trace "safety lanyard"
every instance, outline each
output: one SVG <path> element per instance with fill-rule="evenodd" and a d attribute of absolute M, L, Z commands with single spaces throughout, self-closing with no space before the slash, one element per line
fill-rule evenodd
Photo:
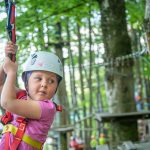
<path fill-rule="evenodd" d="M 8 36 L 8 40 L 13 42 L 15 45 L 16 41 L 16 34 L 15 29 L 16 31 L 15 18 L 15 1 L 11 0 L 5 0 L 5 4 L 7 16 L 7 23 L 6 28 Z M 14 54 L 10 56 L 11 60 L 14 61 L 16 60 L 15 54 Z"/>

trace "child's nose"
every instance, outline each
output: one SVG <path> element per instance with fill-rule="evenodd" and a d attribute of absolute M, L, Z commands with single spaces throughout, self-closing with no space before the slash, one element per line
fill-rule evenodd
<path fill-rule="evenodd" d="M 43 87 L 47 87 L 47 82 L 46 81 L 42 81 L 41 86 Z"/>

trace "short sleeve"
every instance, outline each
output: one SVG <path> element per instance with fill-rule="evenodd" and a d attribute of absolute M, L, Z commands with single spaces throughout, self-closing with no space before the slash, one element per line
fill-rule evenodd
<path fill-rule="evenodd" d="M 46 121 L 47 122 L 48 121 L 51 125 L 52 123 L 53 122 L 56 111 L 56 108 L 54 103 L 50 100 L 43 100 L 45 101 L 40 101 L 41 112 L 41 116 L 40 120 L 42 121 Z"/>

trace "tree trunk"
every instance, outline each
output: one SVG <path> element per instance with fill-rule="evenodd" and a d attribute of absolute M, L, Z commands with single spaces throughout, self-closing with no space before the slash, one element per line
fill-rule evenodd
<path fill-rule="evenodd" d="M 57 43 L 55 45 L 56 54 L 58 55 L 61 60 L 63 64 L 64 67 L 63 55 L 62 50 L 62 46 L 61 31 L 61 25 L 62 24 L 58 23 L 56 25 L 56 37 Z M 65 108 L 68 108 L 67 92 L 66 91 L 65 80 L 64 80 L 60 83 L 59 88 L 57 94 L 58 94 L 58 98 L 60 102 L 64 107 L 65 105 Z M 60 135 L 60 142 L 61 150 L 66 150 L 67 148 L 67 133 L 65 132 L 61 132 Z M 68 116 L 67 112 L 69 111 L 65 111 L 65 110 L 61 112 L 60 115 L 60 125 L 64 125 L 68 124 Z M 65 76 L 64 77 L 65 79 Z"/>
<path fill-rule="evenodd" d="M 102 112 L 103 110 L 104 104 L 103 106 L 103 101 L 101 91 L 101 87 L 100 74 L 100 69 L 98 65 L 95 69 L 96 69 L 96 76 L 97 86 L 97 90 L 96 95 L 97 93 L 97 99 L 96 104 L 97 102 L 97 108 L 98 112 Z M 99 52 L 96 53 L 98 53 L 96 57 L 97 59 L 99 56 Z"/>
<path fill-rule="evenodd" d="M 45 45 L 44 36 L 44 32 L 43 23 L 40 22 L 40 19 L 37 6 L 33 9 L 35 9 L 35 17 L 37 25 L 35 28 L 37 28 L 38 32 L 37 30 L 37 39 L 39 40 L 36 41 L 35 39 L 35 43 L 38 42 L 38 44 L 41 46 L 37 47 L 37 50 L 41 50 L 41 51 L 45 50 Z"/>
<path fill-rule="evenodd" d="M 134 64 L 135 68 L 134 67 L 135 71 L 135 93 L 134 91 L 135 100 L 137 107 L 137 111 L 141 111 L 144 107 L 143 106 L 143 91 L 142 93 L 143 88 L 142 79 L 142 74 L 141 76 L 142 72 L 141 67 L 138 67 L 142 65 L 141 64 L 140 59 L 135 59 L 134 63 L 135 65 Z M 140 35 L 138 31 L 139 30 L 136 30 L 132 28 L 131 30 L 131 34 L 132 48 L 134 52 L 140 51 Z"/>
<path fill-rule="evenodd" d="M 123 59 L 116 64 L 117 63 L 114 63 L 115 58 L 118 57 L 132 53 L 131 52 L 131 43 L 127 32 L 127 28 L 125 10 L 125 5 L 124 0 L 98 0 L 99 4 L 100 4 L 101 16 L 101 24 L 103 36 L 104 45 L 105 49 L 105 55 L 104 60 L 108 62 L 112 60 L 111 64 L 105 67 L 106 86 L 107 96 L 109 108 L 109 112 L 114 113 L 131 112 L 136 111 L 134 100 L 134 90 L 133 71 L 132 69 L 133 65 L 133 60 L 125 60 Z M 137 130 L 137 123 L 138 122 L 130 120 L 133 122 L 129 124 L 129 121 L 125 121 L 121 122 L 117 121 L 113 122 L 112 120 L 110 127 L 110 138 L 109 140 L 110 144 L 115 146 L 119 144 L 121 142 L 129 140 L 136 141 L 138 137 Z"/>
<path fill-rule="evenodd" d="M 81 39 L 80 26 L 77 22 L 77 30 L 78 42 L 79 56 L 79 71 L 80 77 L 81 91 L 81 99 L 83 102 L 85 102 L 85 96 L 84 89 L 83 74 L 82 66 L 83 62 L 82 50 Z M 85 103 L 84 103 L 83 110 L 83 116 L 86 117 L 86 108 Z M 84 127 L 87 128 L 87 121 L 85 118 L 84 123 Z M 88 140 L 86 139 L 88 136 L 87 137 L 87 132 L 86 131 L 84 136 L 85 136 L 85 142 Z"/>
<path fill-rule="evenodd" d="M 92 29 L 91 22 L 90 18 L 88 18 L 89 33 L 89 59 L 90 63 L 89 70 L 88 85 L 89 89 L 89 97 L 90 107 L 89 111 L 91 115 L 93 112 L 94 107 L 93 107 L 94 105 L 93 100 L 93 96 L 92 92 L 93 94 L 92 90 L 93 92 L 92 83 L 92 69 L 93 71 L 92 66 L 93 59 L 92 44 Z M 93 118 L 90 118 L 89 120 L 90 124 L 89 122 L 89 127 L 92 128 L 92 122 Z M 91 8 L 89 5 L 89 16 L 91 15 Z M 89 140 L 90 138 L 91 132 L 89 132 Z"/>
<path fill-rule="evenodd" d="M 74 109 L 76 110 L 72 110 L 73 116 L 73 122 L 74 120 L 73 125 L 75 122 L 76 113 L 78 118 L 80 121 L 80 116 L 78 111 L 76 111 L 77 107 L 78 109 L 77 97 L 77 93 L 75 80 L 75 76 L 74 61 L 73 56 L 70 43 L 71 39 L 70 41 L 71 34 L 70 36 L 69 24 L 69 20 L 67 17 L 67 28 L 66 26 L 67 34 L 67 40 L 68 46 L 69 62 L 69 67 L 70 77 L 70 81 L 71 91 L 70 89 L 71 93 L 72 102 L 71 104 L 71 108 L 76 108 Z"/>
<path fill-rule="evenodd" d="M 146 32 L 147 41 L 147 45 L 149 53 L 150 53 L 150 0 L 146 0 L 146 4 L 145 13 L 145 17 L 144 24 Z"/>

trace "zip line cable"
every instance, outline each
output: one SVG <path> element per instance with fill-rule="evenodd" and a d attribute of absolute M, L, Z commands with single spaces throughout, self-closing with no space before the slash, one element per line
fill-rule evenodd
<path fill-rule="evenodd" d="M 135 52 L 130 54 L 118 57 L 117 57 L 114 59 L 108 61 L 95 64 L 94 62 L 92 65 L 92 67 L 102 67 L 105 66 L 103 67 L 110 66 L 117 66 L 117 64 L 126 60 L 132 59 L 136 59 L 141 58 L 139 57 L 146 55 L 144 54 L 148 54 L 148 53 L 147 49 L 143 49 L 145 50 Z M 83 68 L 90 67 L 90 64 L 83 64 L 81 67 Z M 71 68 L 76 68 L 74 69 L 80 68 L 78 66 L 74 66 Z M 102 57 L 101 59 L 103 59 Z"/>

